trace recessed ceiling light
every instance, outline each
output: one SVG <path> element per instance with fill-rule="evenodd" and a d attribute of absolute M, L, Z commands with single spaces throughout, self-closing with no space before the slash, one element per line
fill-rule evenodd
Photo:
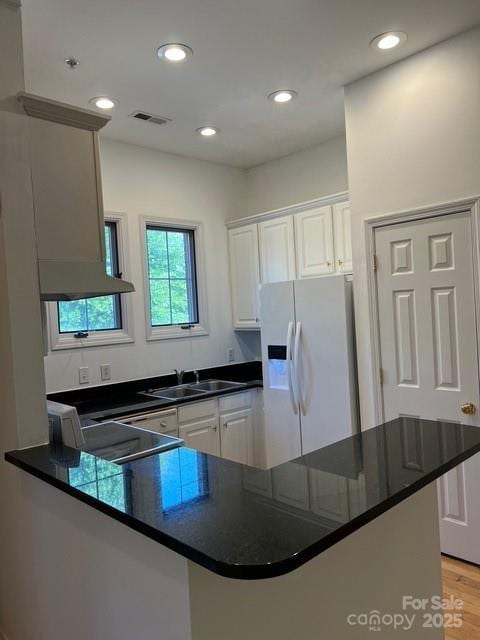
<path fill-rule="evenodd" d="M 204 126 L 197 129 L 196 128 L 196 133 L 197 133 L 202 136 L 206 137 L 210 137 L 216 135 L 219 131 L 219 129 L 212 127 L 208 126 Z"/>
<path fill-rule="evenodd" d="M 293 99 L 297 97 L 297 92 L 290 90 L 279 90 L 269 94 L 268 98 L 273 101 L 277 103 L 284 103 L 289 102 Z"/>
<path fill-rule="evenodd" d="M 398 31 L 393 32 L 388 32 L 381 34 L 377 36 L 371 41 L 370 46 L 382 50 L 386 50 L 391 49 L 403 44 L 407 40 L 407 36 L 404 32 Z"/>
<path fill-rule="evenodd" d="M 89 103 L 92 104 L 98 108 L 104 110 L 109 110 L 114 108 L 118 103 L 118 101 L 107 96 L 97 96 L 89 100 Z"/>
<path fill-rule="evenodd" d="M 181 62 L 185 60 L 189 57 L 193 55 L 193 50 L 185 44 L 175 43 L 168 43 L 159 47 L 157 51 L 157 56 L 161 59 L 165 60 L 169 62 Z"/>

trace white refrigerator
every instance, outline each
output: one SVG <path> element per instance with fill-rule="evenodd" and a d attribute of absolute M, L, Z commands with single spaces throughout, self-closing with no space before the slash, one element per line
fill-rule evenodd
<path fill-rule="evenodd" d="M 353 312 L 352 282 L 347 275 L 333 275 L 315 278 L 267 284 L 262 286 L 260 295 L 261 331 L 264 389 L 264 418 L 263 433 L 265 466 L 271 467 L 296 458 L 358 432 L 358 411 Z"/>

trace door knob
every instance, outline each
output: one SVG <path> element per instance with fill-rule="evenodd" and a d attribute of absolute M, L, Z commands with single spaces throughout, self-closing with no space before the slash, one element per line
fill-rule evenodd
<path fill-rule="evenodd" d="M 467 403 L 466 403 L 461 406 L 461 410 L 464 414 L 469 415 L 474 415 L 476 412 L 476 407 L 473 403 L 469 402 Z"/>

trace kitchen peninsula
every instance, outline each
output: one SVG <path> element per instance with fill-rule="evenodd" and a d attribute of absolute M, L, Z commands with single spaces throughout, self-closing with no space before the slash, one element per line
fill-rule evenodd
<path fill-rule="evenodd" d="M 118 639 L 131 638 L 136 624 L 142 624 L 142 640 L 157 638 L 186 640 L 265 638 L 312 640 L 319 637 L 332 639 L 369 637 L 369 627 L 353 625 L 351 615 L 376 611 L 392 614 L 402 611 L 402 596 L 428 597 L 441 594 L 439 556 L 438 515 L 433 481 L 480 450 L 480 432 L 473 427 L 401 417 L 269 470 L 259 470 L 182 447 L 121 466 L 72 450 L 54 450 L 50 444 L 8 453 L 5 459 L 27 473 L 28 492 L 35 492 L 41 504 L 41 491 L 56 491 L 60 503 L 58 512 L 49 514 L 59 525 L 51 544 L 58 545 L 59 561 L 65 563 L 58 576 L 59 586 L 68 581 L 68 556 L 77 572 L 74 541 L 65 540 L 69 514 L 81 522 L 86 536 L 76 551 L 86 544 L 99 562 L 101 579 L 107 590 L 106 598 L 122 598 L 124 609 L 115 604 L 119 625 Z M 421 614 L 410 631 L 411 638 L 442 638 L 442 629 L 424 628 Z M 104 535 L 92 536 L 91 518 L 102 518 Z M 72 615 L 88 638 L 89 627 L 76 610 Z M 396 636 L 393 626 L 382 629 L 382 639 Z"/>

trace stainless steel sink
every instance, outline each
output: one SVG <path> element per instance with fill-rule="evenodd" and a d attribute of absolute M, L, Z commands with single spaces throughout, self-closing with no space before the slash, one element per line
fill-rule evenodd
<path fill-rule="evenodd" d="M 204 394 L 206 391 L 202 389 L 196 389 L 186 385 L 181 386 L 161 389 L 151 390 L 146 392 L 142 392 L 142 395 L 145 395 L 161 399 L 169 399 L 178 400 L 190 397 Z"/>
<path fill-rule="evenodd" d="M 229 389 L 233 389 L 239 387 L 245 386 L 244 383 L 235 382 L 219 380 L 207 380 L 209 381 L 200 382 L 188 385 L 189 388 L 193 390 L 201 390 L 204 392 L 208 392 L 221 391 Z"/>

